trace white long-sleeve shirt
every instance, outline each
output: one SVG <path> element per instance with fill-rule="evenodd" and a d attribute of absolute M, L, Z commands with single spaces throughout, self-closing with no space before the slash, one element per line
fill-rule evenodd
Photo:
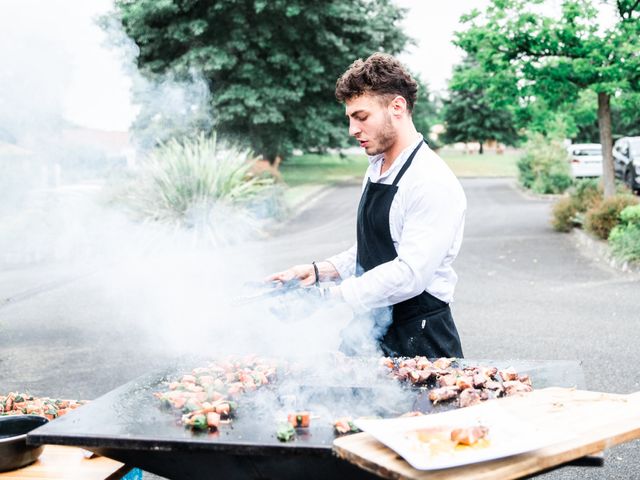
<path fill-rule="evenodd" d="M 339 288 L 345 301 L 357 312 L 396 304 L 426 291 L 446 303 L 452 302 L 457 276 L 451 265 L 460 250 L 463 235 L 466 206 L 466 197 L 458 180 L 442 159 L 424 143 L 416 154 L 410 166 L 398 183 L 398 189 L 390 208 L 389 223 L 392 240 L 398 256 L 394 260 L 381 264 L 356 278 L 355 274 L 357 243 L 347 250 L 328 259 L 334 266 L 343 280 Z M 363 190 L 369 178 L 373 182 L 391 184 L 415 147 L 423 141 L 421 135 L 419 140 L 405 149 L 386 172 L 380 174 L 383 154 L 368 158 L 370 163 L 363 182 Z"/>

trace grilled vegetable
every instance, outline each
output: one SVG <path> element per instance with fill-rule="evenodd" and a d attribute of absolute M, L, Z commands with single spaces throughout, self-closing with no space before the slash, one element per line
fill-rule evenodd
<path fill-rule="evenodd" d="M 305 428 L 309 427 L 310 423 L 310 413 L 305 411 L 301 412 L 292 413 L 288 415 L 288 422 L 294 427 L 300 427 Z"/>
<path fill-rule="evenodd" d="M 361 431 L 356 427 L 351 418 L 347 417 L 337 419 L 334 423 L 334 428 L 337 433 L 342 435 L 349 433 L 357 433 Z"/>
<path fill-rule="evenodd" d="M 293 426 L 289 423 L 281 426 L 277 429 L 276 436 L 277 439 L 283 442 L 287 442 L 291 440 L 295 437 L 295 430 Z"/>

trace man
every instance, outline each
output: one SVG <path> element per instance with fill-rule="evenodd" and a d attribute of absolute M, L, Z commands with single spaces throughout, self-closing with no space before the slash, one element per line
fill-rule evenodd
<path fill-rule="evenodd" d="M 358 328 L 366 324 L 384 353 L 391 356 L 463 357 L 460 340 L 449 308 L 457 278 L 451 265 L 459 251 L 463 234 L 466 199 L 460 183 L 444 162 L 426 144 L 414 127 L 412 113 L 417 91 L 417 83 L 398 61 L 390 55 L 375 53 L 365 60 L 356 60 L 336 83 L 336 98 L 346 105 L 346 114 L 349 119 L 349 134 L 355 137 L 370 158 L 358 211 L 356 244 L 348 250 L 321 262 L 296 266 L 269 277 L 274 281 L 299 280 L 304 287 L 321 281 L 342 282 L 330 289 L 330 296 L 345 301 L 358 314 L 342 334 L 341 350 L 349 354 L 359 354 Z"/>

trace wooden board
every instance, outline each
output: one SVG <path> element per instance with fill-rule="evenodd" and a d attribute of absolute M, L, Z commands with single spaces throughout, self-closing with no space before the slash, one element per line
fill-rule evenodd
<path fill-rule="evenodd" d="M 365 432 L 334 440 L 334 452 L 340 457 L 384 478 L 434 480 L 463 479 L 514 479 L 556 466 L 587 455 L 595 454 L 615 445 L 640 438 L 640 392 L 630 395 L 619 395 L 560 388 L 548 388 L 517 396 L 490 401 L 467 408 L 504 411 L 536 422 L 541 428 L 547 446 L 536 451 L 501 459 L 437 471 L 421 471 L 414 469 L 393 451 Z"/>
<path fill-rule="evenodd" d="M 0 479 L 25 480 L 37 479 L 76 480 L 92 480 L 119 479 L 131 469 L 119 462 L 103 457 L 85 458 L 83 449 L 78 448 L 53 445 L 46 445 L 42 454 L 36 462 L 26 467 L 16 470 L 0 473 Z"/>

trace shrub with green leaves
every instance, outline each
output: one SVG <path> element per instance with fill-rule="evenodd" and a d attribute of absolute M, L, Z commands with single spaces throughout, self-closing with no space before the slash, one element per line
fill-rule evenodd
<path fill-rule="evenodd" d="M 585 212 L 596 205 L 602 200 L 603 194 L 598 179 L 582 179 L 576 181 L 573 186 L 568 192 L 568 196 L 561 199 L 554 205 L 552 212 L 552 224 L 555 230 L 563 232 L 568 232 L 574 227 L 580 227 L 584 222 Z"/>
<path fill-rule="evenodd" d="M 586 230 L 600 238 L 606 240 L 615 226 L 618 225 L 621 212 L 628 206 L 635 205 L 639 202 L 638 198 L 632 195 L 623 193 L 604 199 L 586 212 L 584 225 Z"/>
<path fill-rule="evenodd" d="M 620 214 L 620 224 L 613 228 L 609 236 L 609 241 L 613 254 L 618 258 L 625 261 L 640 261 L 640 205 L 633 205 L 625 208 Z"/>
<path fill-rule="evenodd" d="M 556 231 L 565 232 L 569 232 L 577 224 L 575 219 L 577 212 L 574 203 L 570 197 L 563 197 L 554 204 L 552 211 L 552 226 Z"/>
<path fill-rule="evenodd" d="M 251 175 L 252 151 L 220 143 L 215 136 L 207 137 L 200 135 L 193 139 L 171 140 L 157 147 L 142 161 L 130 180 L 117 195 L 117 199 L 123 202 L 139 217 L 145 220 L 167 223 L 199 231 L 216 243 L 229 236 L 222 230 L 259 230 L 259 220 L 255 214 L 256 206 L 268 201 L 273 192 L 273 178 Z"/>
<path fill-rule="evenodd" d="M 519 179 L 523 186 L 538 193 L 547 194 L 563 193 L 571 186 L 572 181 L 566 150 L 558 140 L 550 139 L 536 133 L 531 135 L 525 146 L 525 155 L 518 161 Z"/>

